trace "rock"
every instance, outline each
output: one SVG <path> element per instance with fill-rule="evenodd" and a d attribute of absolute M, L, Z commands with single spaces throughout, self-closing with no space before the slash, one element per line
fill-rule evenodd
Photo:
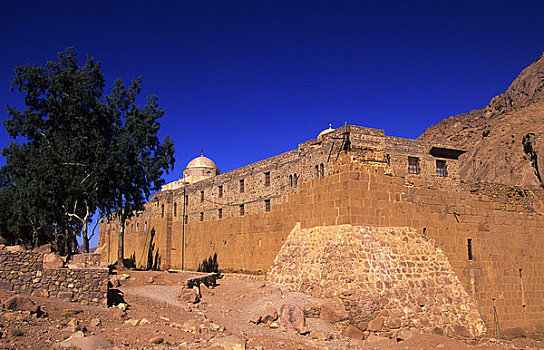
<path fill-rule="evenodd" d="M 139 324 L 140 320 L 136 319 L 130 319 L 125 321 L 125 324 L 128 324 L 132 326 L 137 326 Z"/>
<path fill-rule="evenodd" d="M 111 283 L 112 287 L 116 288 L 121 286 L 121 284 L 117 276 L 112 276 L 111 278 L 110 276 L 109 282 Z"/>
<path fill-rule="evenodd" d="M 368 322 L 363 321 L 361 322 L 360 322 L 355 326 L 362 331 L 364 331 L 368 329 Z"/>
<path fill-rule="evenodd" d="M 201 284 L 200 287 L 200 293 L 202 297 L 211 296 L 215 295 L 215 293 L 212 289 L 208 287 L 204 284 Z"/>
<path fill-rule="evenodd" d="M 250 319 L 250 322 L 257 324 L 262 322 L 263 323 L 267 323 L 275 321 L 278 319 L 278 313 L 276 309 L 271 305 L 267 305 L 265 306 L 261 306 L 261 309 L 253 314 Z"/>
<path fill-rule="evenodd" d="M 197 287 L 190 289 L 184 289 L 180 292 L 177 299 L 188 303 L 197 304 L 200 300 L 200 295 Z"/>
<path fill-rule="evenodd" d="M 12 246 L 6 246 L 5 249 L 6 250 L 10 252 L 19 252 L 26 251 L 26 250 L 23 246 L 19 245 L 16 245 Z"/>
<path fill-rule="evenodd" d="M 97 318 L 94 318 L 90 320 L 89 325 L 89 326 L 93 327 L 97 327 L 101 326 L 101 320 Z"/>
<path fill-rule="evenodd" d="M 32 251 L 37 253 L 46 254 L 52 253 L 52 248 L 51 244 L 45 244 L 38 247 L 35 247 Z"/>
<path fill-rule="evenodd" d="M 404 329 L 401 329 L 396 333 L 394 338 L 398 341 L 397 342 L 406 340 L 411 338 L 412 336 L 413 338 L 413 333 L 408 330 Z"/>
<path fill-rule="evenodd" d="M 459 325 L 454 325 L 453 328 L 454 335 L 463 338 L 471 338 L 473 337 L 471 333 L 465 326 Z"/>
<path fill-rule="evenodd" d="M 321 309 L 320 318 L 321 319 L 330 323 L 334 323 L 342 321 L 349 319 L 349 316 L 342 303 L 340 302 L 327 302 L 322 305 Z"/>
<path fill-rule="evenodd" d="M 363 340 L 365 335 L 364 334 L 363 332 L 356 327 L 352 325 L 348 325 L 346 329 L 344 330 L 342 334 L 347 337 L 351 339 L 354 339 Z"/>
<path fill-rule="evenodd" d="M 33 314 L 40 313 L 40 307 L 33 302 L 29 297 L 20 295 L 15 295 L 5 300 L 3 304 L 5 309 L 16 311 L 28 311 Z"/>
<path fill-rule="evenodd" d="M 65 291 L 63 292 L 59 292 L 57 295 L 57 299 L 59 299 L 63 301 L 72 301 L 73 295 L 73 294 L 74 293 Z"/>
<path fill-rule="evenodd" d="M 153 277 L 151 277 L 148 279 L 148 283 L 153 284 L 155 281 Z"/>
<path fill-rule="evenodd" d="M 43 257 L 43 268 L 48 269 L 55 269 L 64 267 L 64 261 L 58 254 L 54 253 L 48 253 L 50 254 L 45 254 Z"/>
<path fill-rule="evenodd" d="M 239 336 L 233 335 L 217 338 L 211 343 L 212 347 L 218 347 L 222 348 L 226 350 L 245 350 L 247 341 L 243 338 Z"/>
<path fill-rule="evenodd" d="M 366 349 L 367 347 L 364 341 L 357 339 L 352 339 L 349 343 L 349 348 L 362 349 Z"/>
<path fill-rule="evenodd" d="M 296 330 L 300 334 L 305 334 L 309 332 L 306 326 L 304 312 L 300 306 L 292 304 L 283 304 L 280 309 L 280 321 L 288 328 Z"/>
<path fill-rule="evenodd" d="M 391 318 L 388 322 L 387 324 L 388 328 L 393 329 L 397 329 L 401 327 L 402 323 L 401 319 L 397 318 Z"/>
<path fill-rule="evenodd" d="M 119 281 L 124 281 L 130 278 L 130 275 L 126 274 L 120 274 L 122 275 L 118 275 L 117 277 Z"/>
<path fill-rule="evenodd" d="M 196 320 L 192 319 L 188 320 L 183 323 L 182 329 L 186 332 L 200 333 L 201 329 L 200 325 Z"/>
<path fill-rule="evenodd" d="M 158 336 L 157 336 L 155 337 L 154 337 L 149 340 L 151 342 L 149 343 L 156 344 L 161 344 L 165 341 L 164 340 L 162 337 Z"/>
<path fill-rule="evenodd" d="M 150 324 L 150 321 L 148 319 L 144 318 L 142 318 L 139 323 L 139 325 Z"/>
<path fill-rule="evenodd" d="M 384 323 L 384 319 L 382 316 L 378 316 L 368 323 L 368 330 L 372 332 L 377 332 L 381 331 L 382 328 Z"/>
<path fill-rule="evenodd" d="M 112 349 L 111 344 L 106 340 L 100 337 L 96 336 L 91 336 L 85 337 L 82 331 L 78 331 L 71 336 L 67 339 L 56 346 L 59 348 L 63 348 L 83 350 L 108 349 Z"/>
<path fill-rule="evenodd" d="M 313 339 L 320 341 L 326 341 L 331 339 L 331 336 L 320 330 L 312 330 L 310 333 L 310 337 Z"/>
<path fill-rule="evenodd" d="M 129 306 L 125 303 L 120 303 L 117 305 L 118 309 L 119 309 L 123 311 L 126 311 L 128 307 Z"/>

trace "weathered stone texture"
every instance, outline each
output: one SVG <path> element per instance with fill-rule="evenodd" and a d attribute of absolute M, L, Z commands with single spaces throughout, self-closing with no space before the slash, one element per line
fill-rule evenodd
<path fill-rule="evenodd" d="M 459 325 L 466 327 L 472 335 L 481 335 L 485 330 L 485 326 L 472 299 L 464 289 L 444 254 L 432 240 L 425 239 L 411 228 L 386 228 L 356 227 L 349 225 L 305 229 L 295 228 L 290 234 L 275 261 L 268 276 L 270 282 L 286 286 L 293 290 L 308 293 L 321 298 L 340 298 L 349 314 L 351 324 L 356 325 L 367 321 L 369 330 L 374 331 L 404 327 L 413 327 L 428 331 L 435 327 L 446 329 Z"/>
<path fill-rule="evenodd" d="M 99 268 L 87 269 L 43 268 L 43 254 L 29 251 L 23 251 L 11 252 L 3 249 L 0 253 L 0 288 L 22 293 L 47 297 L 52 297 L 84 304 L 103 305 L 107 303 L 108 281 L 108 269 Z"/>

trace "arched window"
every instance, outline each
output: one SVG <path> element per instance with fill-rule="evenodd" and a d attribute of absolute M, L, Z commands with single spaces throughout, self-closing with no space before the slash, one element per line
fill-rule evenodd
<path fill-rule="evenodd" d="M 136 226 L 136 232 L 140 231 L 139 230 L 139 223 L 137 223 Z"/>
<path fill-rule="evenodd" d="M 294 181 L 294 185 L 295 187 L 299 185 L 298 184 L 299 175 L 298 175 L 295 173 L 293 177 Z"/>
<path fill-rule="evenodd" d="M 161 218 L 164 218 L 164 204 L 162 204 L 161 207 Z"/>
<path fill-rule="evenodd" d="M 147 221 L 145 221 L 144 226 L 144 231 L 147 231 Z"/>
<path fill-rule="evenodd" d="M 289 186 L 292 187 L 293 187 L 294 183 L 293 182 L 293 176 L 291 173 L 289 176 Z"/>
<path fill-rule="evenodd" d="M 317 165 L 315 165 L 315 175 L 318 179 L 319 177 L 319 166 Z"/>
<path fill-rule="evenodd" d="M 323 177 L 324 177 L 324 165 L 322 162 L 320 165 L 320 176 Z"/>
<path fill-rule="evenodd" d="M 176 217 L 177 215 L 177 203 L 175 202 L 173 206 L 173 216 Z"/>

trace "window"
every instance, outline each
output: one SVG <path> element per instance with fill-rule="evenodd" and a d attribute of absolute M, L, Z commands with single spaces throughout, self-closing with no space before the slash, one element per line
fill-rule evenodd
<path fill-rule="evenodd" d="M 201 203 L 204 202 L 204 190 L 200 191 L 200 201 Z"/>
<path fill-rule="evenodd" d="M 161 217 L 164 218 L 164 204 L 162 204 L 161 207 Z"/>
<path fill-rule="evenodd" d="M 131 224 L 130 229 L 130 233 L 134 232 L 133 231 L 133 224 Z"/>
<path fill-rule="evenodd" d="M 184 219 L 184 223 L 187 224 L 188 224 L 188 215 L 185 215 Z"/>
<path fill-rule="evenodd" d="M 264 174 L 265 178 L 264 183 L 265 187 L 269 187 L 270 185 L 270 172 L 265 172 Z"/>
<path fill-rule="evenodd" d="M 139 230 L 139 223 L 137 223 L 136 226 L 136 232 L 140 231 Z"/>
<path fill-rule="evenodd" d="M 320 165 L 320 177 L 322 177 L 323 179 L 324 175 L 324 165 L 322 162 Z"/>
<path fill-rule="evenodd" d="M 218 197 L 221 198 L 223 197 L 223 185 L 219 185 L 221 186 L 218 186 Z"/>
<path fill-rule="evenodd" d="M 447 176 L 447 172 L 446 161 L 444 160 L 436 160 L 436 172 L 437 176 L 445 177 Z"/>
<path fill-rule="evenodd" d="M 473 260 L 472 243 L 472 239 L 467 239 L 467 248 L 468 260 Z"/>
<path fill-rule="evenodd" d="M 245 209 L 244 204 L 242 204 L 239 206 L 240 212 L 240 216 L 244 216 L 245 214 Z"/>
<path fill-rule="evenodd" d="M 293 175 L 294 185 L 295 187 L 298 186 L 298 181 L 299 177 L 296 173 Z"/>
<path fill-rule="evenodd" d="M 145 221 L 144 226 L 144 231 L 147 231 L 147 221 Z"/>
<path fill-rule="evenodd" d="M 318 178 L 319 178 L 319 166 L 317 165 L 315 165 L 315 177 Z"/>
<path fill-rule="evenodd" d="M 239 180 L 240 186 L 240 193 L 244 193 L 245 191 L 245 184 L 244 179 L 240 179 L 242 180 Z"/>
<path fill-rule="evenodd" d="M 411 174 L 419 174 L 420 172 L 419 162 L 419 158 L 415 157 L 408 157 L 408 173 Z"/>
<path fill-rule="evenodd" d="M 265 212 L 270 212 L 271 208 L 271 203 L 270 199 L 267 199 L 264 201 L 265 205 Z"/>
<path fill-rule="evenodd" d="M 292 187 L 293 187 L 293 176 L 291 173 L 289 176 L 289 186 Z"/>
<path fill-rule="evenodd" d="M 204 212 L 200 212 L 200 221 L 204 221 Z"/>
<path fill-rule="evenodd" d="M 223 215 L 223 211 L 222 208 L 219 208 L 218 211 L 218 218 L 221 219 L 222 219 Z"/>
<path fill-rule="evenodd" d="M 177 215 L 177 203 L 175 202 L 173 206 L 173 216 L 176 217 Z"/>

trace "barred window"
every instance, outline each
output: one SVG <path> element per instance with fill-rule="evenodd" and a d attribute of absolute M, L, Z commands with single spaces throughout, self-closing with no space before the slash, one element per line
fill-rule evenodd
<path fill-rule="evenodd" d="M 204 212 L 200 212 L 200 221 L 204 221 Z"/>
<path fill-rule="evenodd" d="M 271 208 L 271 203 L 270 199 L 267 199 L 264 201 L 265 205 L 265 210 L 266 212 L 270 212 Z"/>
<path fill-rule="evenodd" d="M 221 198 L 223 197 L 223 185 L 219 185 L 221 186 L 218 186 L 218 197 Z"/>
<path fill-rule="evenodd" d="M 448 175 L 447 172 L 447 168 L 446 161 L 444 160 L 436 160 L 436 172 L 437 176 L 445 177 Z"/>
<path fill-rule="evenodd" d="M 408 157 L 408 173 L 411 174 L 418 174 L 420 173 L 419 158 L 415 157 Z"/>
<path fill-rule="evenodd" d="M 175 202 L 173 206 L 173 216 L 176 217 L 177 215 L 177 203 Z"/>
<path fill-rule="evenodd" d="M 240 193 L 244 193 L 245 191 L 245 184 L 244 179 L 240 179 L 242 180 L 239 180 L 240 186 Z"/>
<path fill-rule="evenodd" d="M 218 218 L 221 219 L 222 219 L 223 215 L 223 211 L 222 208 L 219 208 L 218 211 Z"/>
<path fill-rule="evenodd" d="M 240 212 L 240 216 L 244 216 L 245 214 L 245 208 L 244 204 L 241 204 L 239 207 Z"/>
<path fill-rule="evenodd" d="M 271 186 L 270 185 L 270 172 L 265 172 L 264 174 L 265 178 L 264 183 L 265 187 Z"/>

